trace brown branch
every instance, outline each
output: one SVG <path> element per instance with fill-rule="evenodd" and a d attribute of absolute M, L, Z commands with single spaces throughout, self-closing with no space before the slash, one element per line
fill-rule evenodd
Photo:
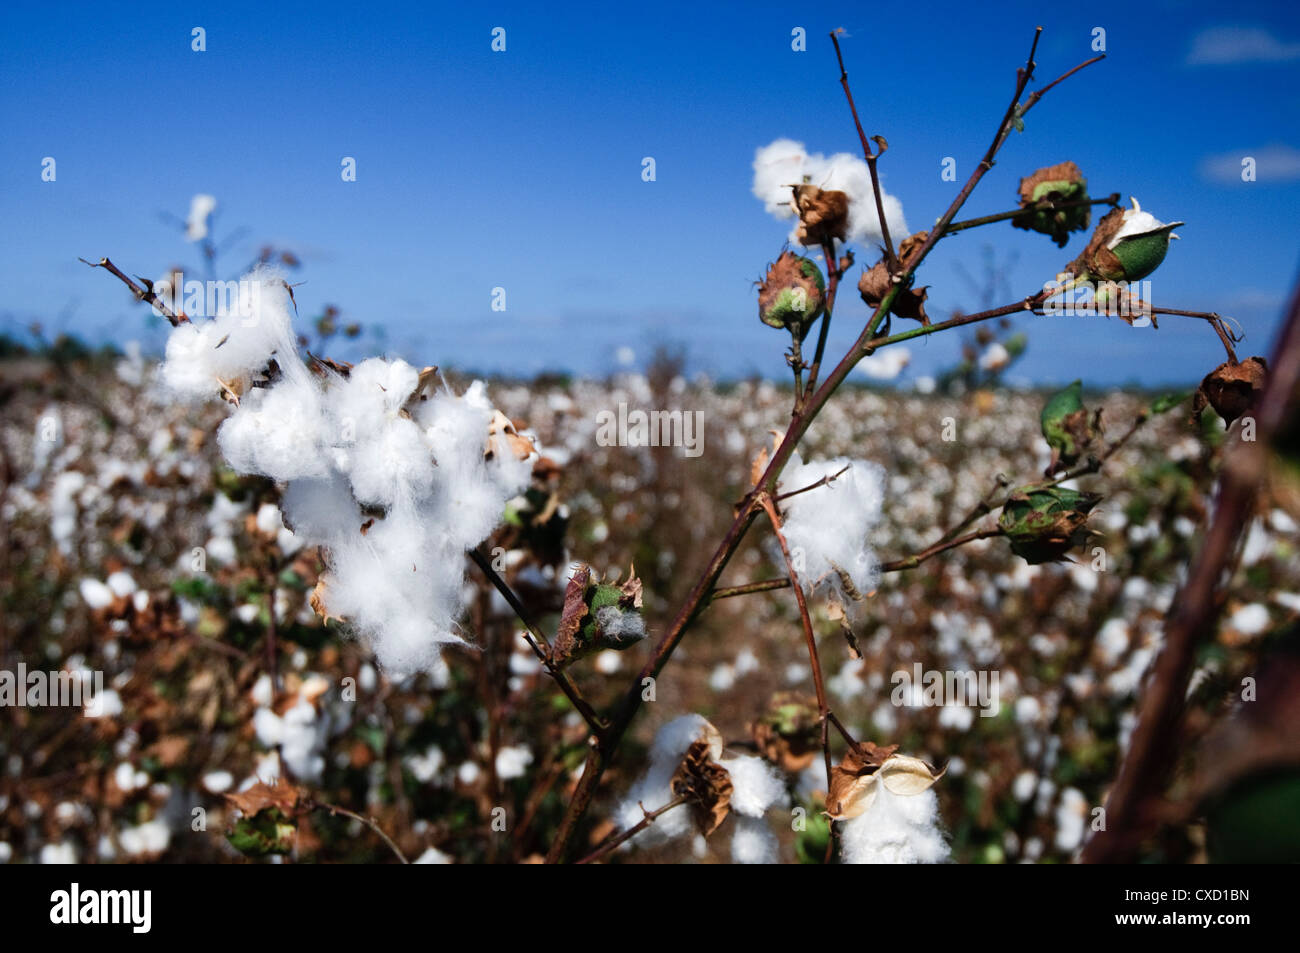
<path fill-rule="evenodd" d="M 338 806 L 313 800 L 307 802 L 308 809 L 316 809 L 323 810 L 334 816 L 343 816 L 362 823 L 376 833 L 399 859 L 402 864 L 409 864 L 410 862 L 395 843 L 373 817 L 368 817 Z"/>
<path fill-rule="evenodd" d="M 683 795 L 678 797 L 652 812 L 647 810 L 640 804 L 644 816 L 638 823 L 617 834 L 606 839 L 591 853 L 576 863 L 582 864 L 589 864 L 601 858 L 652 824 L 660 816 L 668 811 L 686 803 L 689 799 Z"/>
<path fill-rule="evenodd" d="M 1089 863 L 1126 863 L 1136 860 L 1143 840 L 1160 820 L 1159 805 L 1176 765 L 1188 683 L 1198 647 L 1214 637 L 1222 604 L 1220 584 L 1254 512 L 1259 487 L 1267 474 L 1269 449 L 1295 408 L 1293 396 L 1300 383 L 1300 289 L 1298 285 L 1292 295 L 1287 318 L 1270 364 L 1271 371 L 1255 412 L 1257 441 L 1236 443 L 1225 459 L 1212 524 L 1167 618 L 1162 649 L 1144 693 L 1139 720 L 1117 779 L 1106 802 L 1107 826 L 1086 844 L 1080 859 Z"/>
<path fill-rule="evenodd" d="M 883 207 L 883 202 L 876 164 L 879 154 L 883 153 L 885 146 L 883 139 L 877 139 L 878 153 L 873 154 L 858 115 L 849 84 L 836 31 L 831 31 L 830 36 L 834 45 L 838 64 L 841 72 L 840 81 L 851 111 L 856 129 L 859 136 L 864 156 L 869 168 L 875 203 L 885 248 L 885 255 L 888 269 L 892 272 L 897 260 Z"/>
<path fill-rule="evenodd" d="M 796 379 L 796 411 L 804 403 L 809 395 L 814 392 L 824 353 L 835 301 L 842 272 L 834 255 L 833 240 L 823 243 L 822 249 L 827 269 L 827 289 L 823 314 L 813 361 L 809 368 L 809 375 L 807 385 L 801 389 Z"/>
<path fill-rule="evenodd" d="M 139 279 L 146 282 L 146 286 L 142 287 L 116 267 L 108 258 L 104 257 L 98 262 L 91 262 L 83 258 L 78 259 L 91 267 L 102 267 L 126 284 L 137 300 L 147 302 L 167 318 L 174 328 L 190 320 L 183 312 L 178 313 L 171 310 L 153 290 L 153 283 L 143 279 Z"/>
<path fill-rule="evenodd" d="M 942 540 L 922 551 L 913 555 L 881 564 L 880 572 L 895 572 L 915 568 L 932 557 L 948 550 L 953 549 L 974 541 L 1002 535 L 1002 531 L 997 528 L 975 531 L 966 535 L 949 540 Z"/>

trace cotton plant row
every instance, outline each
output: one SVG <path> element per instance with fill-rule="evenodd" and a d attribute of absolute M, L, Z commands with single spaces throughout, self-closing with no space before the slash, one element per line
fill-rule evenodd
<path fill-rule="evenodd" d="M 549 861 L 566 860 L 606 769 L 643 702 L 697 616 L 712 601 L 789 588 L 796 604 L 816 699 L 787 703 L 756 723 L 760 756 L 728 751 L 718 730 L 697 714 L 668 721 L 649 749 L 647 769 L 612 812 L 613 831 L 591 859 L 731 827 L 732 860 L 747 863 L 781 859 L 780 815 L 797 807 L 825 833 L 823 854 L 851 863 L 943 862 L 948 856 L 935 787 L 945 772 L 885 739 L 858 740 L 834 713 L 826 690 L 813 615 L 837 620 L 851 658 L 860 656 L 855 631 L 885 572 L 907 571 L 960 546 L 997 537 L 1030 567 L 1066 559 L 1093 535 L 1088 522 L 1101 497 L 1070 484 L 1099 470 L 1128 438 L 1106 439 L 1100 410 L 1084 406 L 1078 383 L 1050 399 L 1041 415 L 1048 467 L 1042 477 L 996 489 L 962 522 L 916 554 L 883 561 L 872 542 L 886 516 L 890 475 L 875 461 L 842 455 L 806 459 L 802 439 L 850 372 L 886 347 L 1007 314 L 1044 313 L 1054 299 L 1084 282 L 1098 285 L 1092 307 L 1125 318 L 1159 313 L 1127 290 L 1162 264 L 1179 223 L 1163 223 L 1138 205 L 1089 197 L 1086 180 L 1072 161 L 1037 170 L 1021 179 L 1016 209 L 959 223 L 954 216 L 1043 92 L 1024 97 L 1034 68 L 1032 52 L 996 138 L 959 198 L 927 230 L 910 233 L 899 200 L 881 190 L 877 165 L 889 146 L 883 138 L 861 136 L 863 157 L 810 153 L 794 139 L 778 139 L 755 154 L 753 192 L 774 216 L 794 223 L 788 238 L 806 253 L 783 248 L 758 285 L 760 322 L 788 332 L 794 401 L 788 429 L 756 454 L 735 518 L 685 604 L 662 631 L 622 702 L 603 715 L 586 702 L 578 686 L 589 657 L 636 648 L 650 635 L 638 575 L 605 579 L 581 563 L 569 572 L 560 610 L 549 633 L 527 616 L 505 579 L 478 561 L 526 632 L 527 642 L 591 734 L 585 761 L 548 854 Z M 232 409 L 216 434 L 223 456 L 237 472 L 264 476 L 279 483 L 283 527 L 299 545 L 318 548 L 328 570 L 313 596 L 318 613 L 344 622 L 369 642 L 381 667 L 398 674 L 440 666 L 444 647 L 475 642 L 466 626 L 468 562 L 482 542 L 536 502 L 523 496 L 542 460 L 536 446 L 493 406 L 481 381 L 456 394 L 429 368 L 376 357 L 352 366 L 300 354 L 292 324 L 293 296 L 282 275 L 260 268 L 241 281 L 237 305 L 202 323 L 175 316 L 160 380 L 175 400 L 225 400 Z M 934 323 L 916 273 L 937 241 L 956 231 L 1006 222 L 1066 246 L 1072 233 L 1087 231 L 1096 204 L 1111 204 L 1081 252 L 1043 290 L 979 314 Z M 1267 379 L 1263 359 L 1238 360 L 1219 316 L 1177 311 L 1206 319 L 1229 355 L 1201 384 L 1195 410 L 1210 405 L 1230 425 L 1249 411 Z M 289 744 L 297 775 L 318 775 L 321 740 L 309 703 L 259 715 L 258 733 L 269 744 Z M 864 251 L 873 261 L 858 274 L 858 293 L 870 312 L 851 350 L 833 364 L 824 353 L 840 287 Z M 722 587 L 722 571 L 752 526 L 760 526 L 776 581 Z M 292 816 L 298 796 L 268 788 L 244 799 L 254 835 L 262 810 Z M 503 778 L 527 771 L 532 751 L 504 748 L 493 765 Z M 1132 428 L 1184 401 L 1177 395 L 1145 407 Z M 993 374 L 1012 359 L 1006 347 L 979 360 Z M 820 851 L 818 843 L 799 837 L 800 856 Z M 418 761 L 412 768 L 436 774 L 440 766 Z M 917 325 L 893 332 L 893 318 Z"/>

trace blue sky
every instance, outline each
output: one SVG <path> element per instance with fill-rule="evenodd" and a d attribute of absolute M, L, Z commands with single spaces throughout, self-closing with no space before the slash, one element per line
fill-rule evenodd
<path fill-rule="evenodd" d="M 199 252 L 162 213 L 184 216 L 196 191 L 217 196 L 216 238 L 247 229 L 220 260 L 233 274 L 268 242 L 301 256 L 297 295 L 304 319 L 334 302 L 346 318 L 384 329 L 387 349 L 417 361 L 492 371 L 608 373 L 625 346 L 642 362 L 660 342 L 685 346 L 692 370 L 785 377 L 783 335 L 758 323 L 753 285 L 789 232 L 750 193 L 754 149 L 784 136 L 820 152 L 858 151 L 827 33 L 843 26 L 845 59 L 868 133 L 886 135 L 891 148 L 880 164 L 886 189 L 900 198 L 911 229 L 926 227 L 948 204 L 993 135 L 1036 24 L 1044 25 L 1037 70 L 1043 83 L 1091 54 L 1094 27 L 1105 28 L 1108 59 L 1057 88 L 1037 107 L 963 212 L 963 217 L 1010 209 L 1020 175 L 1069 158 L 1087 174 L 1093 194 L 1133 194 L 1160 219 L 1188 222 L 1152 283 L 1157 304 L 1232 313 L 1247 331 L 1244 353 L 1267 353 L 1296 272 L 1300 178 L 1300 13 L 1295 5 L 1238 3 L 1078 4 L 1046 13 L 1043 4 L 839 4 L 460 6 L 313 3 L 296 7 L 164 4 L 117 8 L 7 4 L 0 16 L 0 328 L 13 332 L 34 319 L 96 339 L 159 341 L 159 331 L 111 278 L 76 261 L 107 255 L 128 272 L 158 277 L 175 264 L 202 278 Z M 1099 319 L 1024 319 L 1031 345 L 1016 374 L 1036 380 L 1158 384 L 1195 380 L 1223 358 L 1217 341 L 1202 323 L 1168 317 L 1157 332 Z M 948 239 L 923 267 L 933 317 L 981 306 L 959 270 L 979 273 L 988 242 L 1010 269 L 1011 298 L 1034 291 L 1082 248 L 1083 234 L 1065 249 L 1007 224 Z M 950 333 L 915 345 L 903 382 L 952 363 L 962 338 Z M 841 353 L 867 315 L 855 292 L 841 299 L 831 341 Z M 1234 175 L 1241 155 L 1263 156 L 1255 183 Z M 943 157 L 957 158 L 958 182 L 940 180 Z M 342 157 L 356 157 L 357 182 L 340 180 Z M 792 28 L 807 29 L 808 51 L 791 50 Z M 191 51 L 191 28 L 205 28 L 207 51 Z M 55 157 L 57 180 L 41 181 L 41 160 Z M 641 180 L 643 156 L 656 158 L 656 181 Z M 506 28 L 506 52 L 490 50 L 495 26 Z M 506 288 L 506 311 L 491 310 L 492 288 Z"/>

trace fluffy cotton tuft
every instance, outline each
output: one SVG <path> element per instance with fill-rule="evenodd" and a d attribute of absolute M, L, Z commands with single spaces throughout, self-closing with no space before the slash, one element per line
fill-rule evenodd
<path fill-rule="evenodd" d="M 767 824 L 760 819 L 742 816 L 737 818 L 736 825 L 732 833 L 731 852 L 733 862 L 739 864 L 774 864 L 779 862 L 779 841 L 775 834 Z"/>
<path fill-rule="evenodd" d="M 864 160 L 847 153 L 838 153 L 828 157 L 820 153 L 808 153 L 803 143 L 782 138 L 756 150 L 754 162 L 753 194 L 764 203 L 766 211 L 779 219 L 791 218 L 794 214 L 790 204 L 792 193 L 789 186 L 803 183 L 806 176 L 809 183 L 820 188 L 844 191 L 850 200 L 848 238 L 850 242 L 883 244 L 883 234 L 876 208 L 869 170 Z M 897 198 L 882 189 L 882 204 L 891 235 L 896 243 L 909 235 L 901 204 Z M 796 241 L 794 229 L 789 241 Z"/>
<path fill-rule="evenodd" d="M 290 376 L 304 376 L 308 373 L 297 358 L 296 338 L 293 331 L 288 287 L 281 275 L 273 269 L 261 266 L 239 280 L 237 291 L 212 320 L 187 322 L 173 329 L 167 341 L 162 378 L 165 386 L 173 396 L 194 401 L 219 393 L 220 383 L 242 381 L 266 367 L 270 360 L 278 356 L 281 370 Z"/>
<path fill-rule="evenodd" d="M 787 795 L 784 780 L 768 762 L 761 758 L 748 755 L 739 755 L 733 758 L 721 760 L 720 764 L 729 774 L 733 787 L 730 805 L 736 813 L 752 818 L 762 818 L 768 809 L 786 801 Z"/>
<path fill-rule="evenodd" d="M 506 502 L 528 486 L 533 458 L 520 460 L 499 436 L 488 456 L 489 428 L 495 412 L 480 381 L 458 396 L 445 387 L 423 400 L 412 400 L 420 386 L 420 372 L 404 361 L 373 358 L 356 365 L 348 375 L 313 376 L 298 356 L 285 284 L 275 274 L 259 269 L 241 281 L 238 308 L 211 321 L 177 327 L 169 340 L 162 378 L 177 395 L 192 397 L 216 395 L 224 384 L 243 396 L 219 431 L 217 440 L 228 462 L 241 473 L 257 473 L 285 483 L 281 506 L 294 546 L 321 546 L 329 571 L 322 596 L 328 614 L 344 619 L 372 643 L 380 664 L 399 674 L 437 667 L 441 645 L 464 642 L 457 623 L 464 611 L 465 551 L 479 544 L 499 524 Z M 369 521 L 361 506 L 382 508 L 383 515 Z M 256 381 L 273 358 L 279 373 Z M 258 525 L 274 526 L 269 514 L 258 513 Z"/>
<path fill-rule="evenodd" d="M 840 473 L 831 483 L 797 495 L 784 502 L 784 532 L 803 585 L 810 592 L 817 591 L 838 596 L 849 611 L 856 603 L 839 573 L 845 573 L 859 595 L 865 596 L 875 589 L 879 578 L 879 560 L 867 543 L 867 534 L 881 520 L 886 472 L 878 464 L 845 458 L 805 464 L 796 452 L 781 479 L 781 490 L 788 492 L 809 486 L 824 478 Z"/>
<path fill-rule="evenodd" d="M 860 816 L 841 823 L 841 844 L 843 862 L 851 864 L 909 864 L 945 862 L 949 856 L 947 844 L 939 825 L 937 796 L 932 789 L 915 795 L 895 795 L 881 784 L 870 808 Z"/>

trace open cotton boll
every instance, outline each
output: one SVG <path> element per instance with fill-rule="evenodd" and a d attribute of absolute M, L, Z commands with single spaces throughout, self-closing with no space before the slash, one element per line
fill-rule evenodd
<path fill-rule="evenodd" d="M 792 553 L 802 552 L 804 564 L 799 579 L 807 591 L 822 589 L 840 595 L 848 609 L 852 609 L 854 602 L 845 591 L 837 570 L 843 570 L 861 596 L 875 590 L 879 575 L 879 561 L 867 542 L 867 534 L 881 520 L 886 472 L 876 463 L 842 458 L 805 464 L 795 453 L 781 480 L 781 488 L 787 492 L 808 486 L 848 468 L 829 484 L 797 495 L 784 502 L 784 533 Z"/>
<path fill-rule="evenodd" d="M 652 764 L 659 765 L 670 764 L 674 770 L 693 743 L 703 737 L 708 737 L 711 743 L 711 755 L 715 760 L 721 756 L 721 740 L 716 731 L 707 719 L 697 714 L 686 714 L 669 721 L 659 728 L 652 743 L 649 754 Z"/>
<path fill-rule="evenodd" d="M 779 862 L 779 842 L 777 837 L 765 821 L 757 818 L 741 816 L 736 819 L 736 823 L 732 833 L 731 854 L 733 862 L 739 864 L 775 864 Z"/>
<path fill-rule="evenodd" d="M 654 811 L 673 800 L 675 796 L 671 789 L 671 781 L 682 759 L 693 743 L 702 738 L 709 739 L 713 760 L 721 756 L 721 737 L 710 723 L 697 713 L 678 716 L 659 728 L 652 743 L 649 754 L 650 764 L 645 774 L 635 783 L 615 810 L 614 819 L 620 829 L 626 829 L 640 822 L 644 816 L 643 810 Z M 629 841 L 643 847 L 654 846 L 688 833 L 692 828 L 691 812 L 683 806 L 662 814 L 656 821 Z"/>
<path fill-rule="evenodd" d="M 786 801 L 787 795 L 784 780 L 768 762 L 761 758 L 748 755 L 739 755 L 729 759 L 724 759 L 718 762 L 729 774 L 733 787 L 730 806 L 738 814 L 753 818 L 761 818 L 769 808 Z"/>
<path fill-rule="evenodd" d="M 909 864 L 946 862 L 949 856 L 948 848 L 939 824 L 937 795 L 931 789 L 915 795 L 895 795 L 881 784 L 869 809 L 860 816 L 841 822 L 841 845 L 843 862 L 851 864 Z"/>
<path fill-rule="evenodd" d="M 788 139 L 779 139 L 755 151 L 753 193 L 764 203 L 767 212 L 782 220 L 792 216 L 790 186 L 807 181 L 821 189 L 844 191 L 850 200 L 847 240 L 864 244 L 882 243 L 883 239 L 868 167 L 865 161 L 849 153 L 838 153 L 828 157 L 820 153 L 808 153 L 803 143 Z M 899 200 L 881 189 L 881 202 L 892 237 L 910 235 Z M 796 241 L 796 229 L 789 234 L 791 242 Z"/>

